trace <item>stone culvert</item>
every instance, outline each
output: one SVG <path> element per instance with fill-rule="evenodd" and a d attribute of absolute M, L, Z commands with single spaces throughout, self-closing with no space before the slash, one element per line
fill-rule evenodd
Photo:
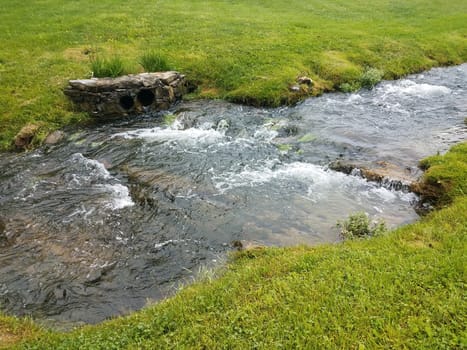
<path fill-rule="evenodd" d="M 187 84 L 184 75 L 174 71 L 167 72 L 145 73 L 134 75 L 128 75 L 115 78 L 97 78 L 78 80 L 70 80 L 68 85 L 63 92 L 68 96 L 78 109 L 98 118 L 115 118 L 163 110 L 167 109 L 177 101 L 180 100 L 187 90 Z"/>

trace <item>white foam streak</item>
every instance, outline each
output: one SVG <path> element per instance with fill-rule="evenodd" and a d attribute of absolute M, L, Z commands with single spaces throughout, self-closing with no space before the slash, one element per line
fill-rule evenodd
<path fill-rule="evenodd" d="M 71 156 L 71 161 L 77 164 L 82 166 L 85 170 L 89 172 L 89 176 L 93 178 L 106 179 L 113 178 L 108 171 L 102 163 L 96 160 L 91 159 L 87 158 L 80 153 L 76 153 Z"/>
<path fill-rule="evenodd" d="M 247 186 L 253 187 L 270 182 L 274 180 L 286 180 L 291 179 L 300 180 L 314 185 L 312 186 L 326 187 L 332 185 L 341 183 L 347 176 L 340 173 L 328 171 L 322 167 L 313 164 L 298 162 L 294 162 L 278 168 L 264 167 L 260 169 L 253 169 L 247 168 L 239 173 L 228 173 L 214 179 L 217 180 L 216 186 L 219 190 L 224 191 L 233 188 Z"/>
<path fill-rule="evenodd" d="M 397 83 L 393 83 L 386 85 L 382 87 L 384 95 L 385 94 L 403 96 L 407 95 L 411 96 L 426 97 L 432 97 L 451 93 L 451 89 L 444 86 L 425 84 L 427 83 L 416 83 L 410 80 L 402 80 Z"/>
<path fill-rule="evenodd" d="M 177 129 L 154 127 L 156 128 L 140 129 L 114 134 L 113 137 L 122 137 L 126 139 L 143 139 L 148 141 L 177 142 L 182 142 L 186 144 L 191 144 L 195 145 L 204 144 L 210 144 L 215 143 L 224 138 L 224 133 L 213 129 L 207 129 L 191 128 L 183 130 Z"/>
<path fill-rule="evenodd" d="M 109 192 L 110 196 L 110 200 L 106 205 L 107 208 L 114 210 L 122 209 L 123 208 L 132 206 L 135 204 L 132 200 L 129 194 L 129 190 L 126 186 L 119 184 L 106 184 L 101 186 L 107 191 L 105 192 Z"/>
<path fill-rule="evenodd" d="M 80 153 L 72 154 L 71 160 L 74 165 L 77 165 L 77 173 L 71 173 L 67 184 L 69 188 L 93 188 L 105 193 L 109 197 L 104 204 L 105 209 L 117 210 L 134 205 L 127 187 L 119 183 L 119 180 L 112 176 L 101 162 L 87 158 Z M 84 218 L 86 219 L 93 214 L 94 208 L 92 210 L 84 213 Z M 72 216 L 83 213 L 80 212 L 75 212 Z"/>

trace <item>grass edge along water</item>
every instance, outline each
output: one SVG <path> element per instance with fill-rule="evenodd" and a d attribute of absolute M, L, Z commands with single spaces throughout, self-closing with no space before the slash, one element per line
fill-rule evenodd
<path fill-rule="evenodd" d="M 0 316 L 0 339 L 6 339 L 5 346 L 24 349 L 109 349 L 132 348 L 144 349 L 159 348 L 317 348 L 324 349 L 347 348 L 364 349 L 368 348 L 447 349 L 466 347 L 466 313 L 465 291 L 466 283 L 465 254 L 467 246 L 467 197 L 459 189 L 465 188 L 467 180 L 466 167 L 467 142 L 455 146 L 445 155 L 432 157 L 422 162 L 431 164 L 424 176 L 424 181 L 430 182 L 436 176 L 440 182 L 449 179 L 450 202 L 417 222 L 387 233 L 366 239 L 352 239 L 339 244 L 327 244 L 314 247 L 262 248 L 235 253 L 228 265 L 217 272 L 217 278 L 204 279 L 186 287 L 173 297 L 124 317 L 120 317 L 97 325 L 86 326 L 67 333 L 43 329 L 29 320 L 6 316 Z M 453 175 L 452 167 L 459 162 L 465 164 Z"/>

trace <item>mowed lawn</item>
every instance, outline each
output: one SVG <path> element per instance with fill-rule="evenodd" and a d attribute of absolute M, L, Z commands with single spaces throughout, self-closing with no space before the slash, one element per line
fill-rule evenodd
<path fill-rule="evenodd" d="M 294 102 L 306 95 L 349 86 L 357 88 L 366 70 L 376 68 L 388 79 L 440 65 L 455 64 L 467 61 L 467 2 L 463 0 L 410 0 L 346 0 L 318 1 L 241 0 L 237 1 L 149 0 L 130 1 L 114 0 L 86 1 L 34 0 L 14 1 L 0 0 L 0 149 L 8 149 L 15 134 L 27 123 L 37 123 L 41 128 L 36 143 L 50 131 L 68 124 L 86 121 L 87 116 L 74 112 L 62 92 L 67 79 L 91 77 L 90 60 L 96 57 L 105 58 L 119 57 L 126 62 L 128 72 L 138 72 L 142 69 L 138 64 L 140 56 L 153 50 L 164 56 L 171 67 L 186 74 L 189 80 L 197 84 L 198 89 L 193 96 L 223 98 L 238 102 L 271 106 Z M 291 92 L 289 88 L 301 74 L 309 76 L 315 81 L 314 89 L 307 91 Z"/>

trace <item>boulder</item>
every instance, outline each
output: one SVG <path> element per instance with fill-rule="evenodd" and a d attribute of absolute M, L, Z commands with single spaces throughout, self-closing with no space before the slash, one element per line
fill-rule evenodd
<path fill-rule="evenodd" d="M 49 134 L 46 138 L 44 142 L 45 144 L 50 145 L 56 144 L 61 141 L 65 137 L 65 133 L 62 131 L 57 130 Z"/>
<path fill-rule="evenodd" d="M 14 144 L 17 149 L 19 149 L 23 150 L 28 149 L 32 142 L 34 138 L 34 137 L 38 132 L 40 128 L 40 125 L 29 123 L 21 129 L 14 139 Z"/>

